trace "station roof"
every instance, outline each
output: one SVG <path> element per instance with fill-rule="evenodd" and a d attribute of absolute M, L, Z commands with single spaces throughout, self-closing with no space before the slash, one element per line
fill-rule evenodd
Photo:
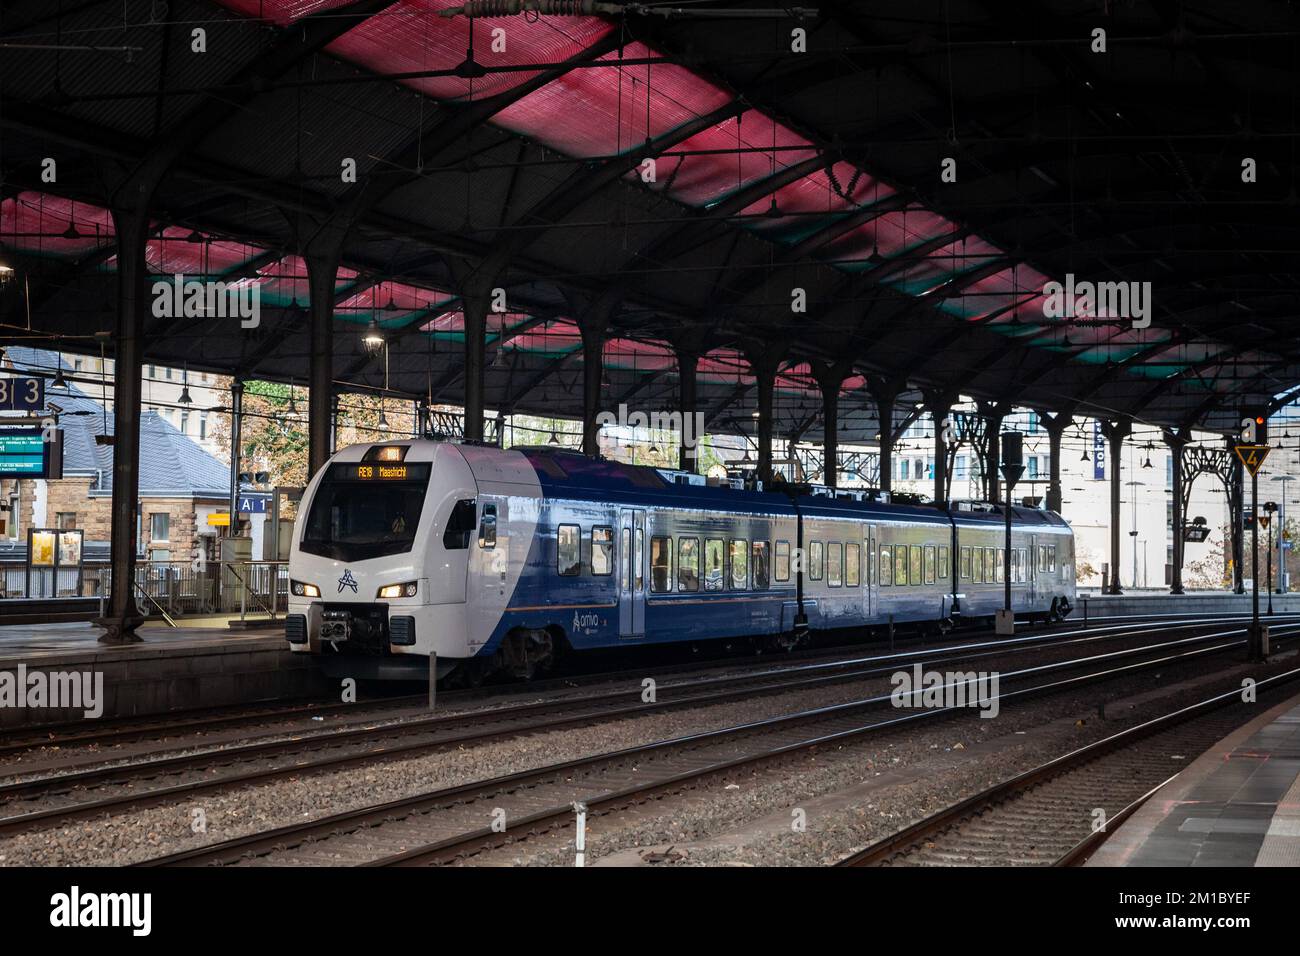
<path fill-rule="evenodd" d="M 815 363 L 844 361 L 840 440 L 870 442 L 880 428 L 870 386 L 899 387 L 898 430 L 927 390 L 1044 409 L 1228 431 L 1245 407 L 1283 404 L 1300 384 L 1294 320 L 1300 307 L 1294 48 L 1298 11 L 1263 0 L 1220 5 L 1138 0 L 1132 3 L 821 0 L 807 20 L 625 15 L 448 17 L 455 0 L 176 0 L 156 23 L 111 0 L 63 5 L 26 0 L 4 5 L 0 253 L 19 260 L 31 294 L 8 285 L 0 302 L 9 342 L 48 333 L 67 351 L 110 349 L 115 268 L 111 195 L 115 178 L 164 153 L 177 157 L 159 190 L 147 259 L 151 271 L 258 284 L 264 311 L 257 330 L 214 318 L 147 319 L 149 361 L 304 383 L 308 353 L 305 248 L 331 224 L 351 216 L 335 295 L 336 381 L 459 403 L 463 389 L 458 278 L 492 263 L 509 308 L 490 322 L 487 407 L 581 417 L 581 318 L 606 293 L 614 293 L 601 406 L 675 407 L 674 341 L 700 355 L 700 398 L 714 430 L 751 430 L 756 389 L 746 350 L 773 348 L 784 358 L 776 389 L 776 434 L 821 437 Z M 1048 314 L 1046 285 L 1119 281 L 1150 297 L 1149 326 L 1122 313 L 1069 318 Z M 389 339 L 388 366 L 362 348 L 362 332 L 374 320 Z M 764 8 L 764 0 L 711 0 L 708 9 Z M 794 27 L 806 30 L 806 52 L 792 51 Z M 45 157 L 58 161 L 55 181 L 42 177 Z M 356 184 L 340 175 L 345 160 L 356 161 Z M 207 53 L 192 52 L 201 26 Z"/>

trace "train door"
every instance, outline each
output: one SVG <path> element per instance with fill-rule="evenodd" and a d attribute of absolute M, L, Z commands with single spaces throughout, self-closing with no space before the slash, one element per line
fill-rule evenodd
<path fill-rule="evenodd" d="M 646 597 L 645 546 L 646 512 L 639 509 L 625 509 L 621 511 L 618 550 L 619 572 L 619 634 L 621 638 L 642 638 L 645 632 L 645 601 Z"/>

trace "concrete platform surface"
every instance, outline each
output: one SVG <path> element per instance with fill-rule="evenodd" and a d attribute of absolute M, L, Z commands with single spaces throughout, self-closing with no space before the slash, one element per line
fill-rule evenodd
<path fill-rule="evenodd" d="M 1125 822 L 1088 861 L 1087 866 L 1247 867 L 1254 866 L 1300 866 L 1300 695 L 1272 706 L 1199 757 Z"/>
<path fill-rule="evenodd" d="M 325 679 L 310 657 L 290 652 L 281 628 L 235 629 L 226 626 L 142 627 L 142 642 L 126 645 L 107 645 L 97 642 L 102 630 L 86 622 L 0 626 L 0 732 L 53 724 L 146 715 L 264 701 L 321 696 L 336 690 L 339 683 Z M 71 698 L 67 700 L 55 696 L 54 687 Z"/>

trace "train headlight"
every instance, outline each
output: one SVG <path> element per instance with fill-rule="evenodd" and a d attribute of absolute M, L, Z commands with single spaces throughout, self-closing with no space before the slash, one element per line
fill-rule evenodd
<path fill-rule="evenodd" d="M 418 586 L 418 582 L 414 581 L 404 583 L 389 585 L 380 588 L 377 595 L 378 598 L 390 598 L 413 597 L 417 594 Z"/>
<path fill-rule="evenodd" d="M 295 580 L 291 580 L 291 591 L 293 595 L 303 597 L 320 597 L 320 591 L 316 585 Z"/>

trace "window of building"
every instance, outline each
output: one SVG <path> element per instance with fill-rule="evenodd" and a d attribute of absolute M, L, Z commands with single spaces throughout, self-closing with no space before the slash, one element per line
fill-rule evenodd
<path fill-rule="evenodd" d="M 780 582 L 787 582 L 790 577 L 790 545 L 789 541 L 778 540 L 775 544 L 775 581 Z"/>
<path fill-rule="evenodd" d="M 59 512 L 57 515 L 57 528 L 61 530 L 73 530 L 77 528 L 77 513 L 73 512 Z"/>
<path fill-rule="evenodd" d="M 909 477 L 910 464 L 908 459 L 905 458 L 900 460 L 900 473 L 899 477 L 906 481 Z"/>
<path fill-rule="evenodd" d="M 592 574 L 599 576 L 608 576 L 612 573 L 613 551 L 613 528 L 606 526 L 594 526 L 591 531 L 591 556 Z"/>
<path fill-rule="evenodd" d="M 886 546 L 880 547 L 879 570 L 879 582 L 880 586 L 890 586 L 892 583 L 892 578 L 893 566 L 890 547 Z"/>
<path fill-rule="evenodd" d="M 748 589 L 749 581 L 748 542 L 740 539 L 735 539 L 730 542 L 730 548 L 731 588 L 739 590 Z"/>
<path fill-rule="evenodd" d="M 206 412 L 200 414 L 199 423 L 199 431 L 198 436 L 200 440 L 206 439 L 207 435 L 208 416 Z"/>
<path fill-rule="evenodd" d="M 755 590 L 763 590 L 769 587 L 769 569 L 770 565 L 769 542 L 765 541 L 753 541 L 751 567 L 753 578 L 753 586 Z"/>
<path fill-rule="evenodd" d="M 576 576 L 581 572 L 580 526 L 575 524 L 560 524 L 557 529 L 557 569 L 559 574 L 565 576 Z"/>
<path fill-rule="evenodd" d="M 843 583 L 842 572 L 842 545 L 837 542 L 830 542 L 827 546 L 827 582 L 830 587 L 841 587 Z"/>
<path fill-rule="evenodd" d="M 705 545 L 705 591 L 719 591 L 723 589 L 723 579 L 725 560 L 725 542 L 721 539 L 707 539 Z"/>
<path fill-rule="evenodd" d="M 164 542 L 169 541 L 169 523 L 170 516 L 166 513 L 154 513 L 150 515 L 150 540 Z"/>
<path fill-rule="evenodd" d="M 695 537 L 683 537 L 678 540 L 678 591 L 694 592 L 699 590 L 699 539 Z"/>
<path fill-rule="evenodd" d="M 650 579 L 651 591 L 657 593 L 671 592 L 672 572 L 672 538 L 665 536 L 651 536 L 650 563 Z"/>
<path fill-rule="evenodd" d="M 809 547 L 808 573 L 811 580 L 821 580 L 823 572 L 823 557 L 824 553 L 823 542 L 819 541 L 812 541 Z"/>
<path fill-rule="evenodd" d="M 845 583 L 847 587 L 859 587 L 861 574 L 860 568 L 861 564 L 861 546 L 856 543 L 848 543 L 845 549 Z"/>
<path fill-rule="evenodd" d="M 187 433 L 188 431 L 189 420 L 190 416 L 188 411 L 182 411 L 180 414 L 180 421 L 179 428 L 182 433 Z"/>

